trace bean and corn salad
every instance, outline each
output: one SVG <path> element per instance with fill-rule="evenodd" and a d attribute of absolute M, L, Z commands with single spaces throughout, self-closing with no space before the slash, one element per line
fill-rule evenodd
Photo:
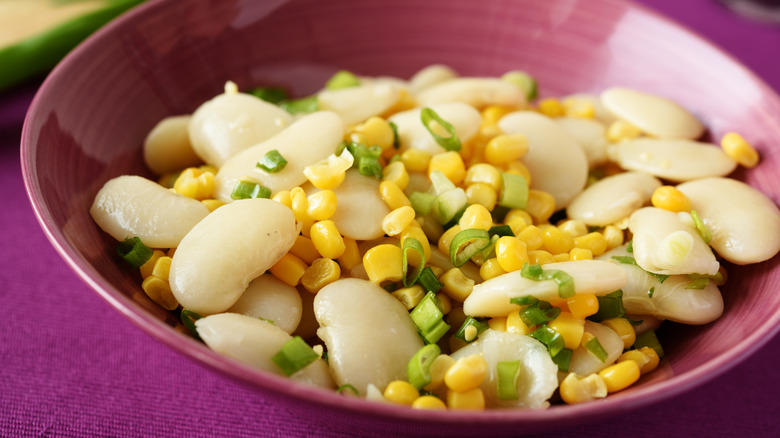
<path fill-rule="evenodd" d="M 742 265 L 771 259 L 780 249 L 780 212 L 771 200 L 746 184 L 727 177 L 737 166 L 752 167 L 759 163 L 758 151 L 738 133 L 730 132 L 713 145 L 698 118 L 668 98 L 624 87 L 558 97 L 539 98 L 536 79 L 524 71 L 512 71 L 500 77 L 462 77 L 446 66 L 432 64 L 406 80 L 389 77 L 361 77 L 344 70 L 333 75 L 319 93 L 292 100 L 281 87 L 257 88 L 243 94 L 233 82 L 192 114 L 165 118 L 147 135 L 143 157 L 157 180 L 125 175 L 109 181 L 97 195 L 90 212 L 100 227 L 120 242 L 116 251 L 141 273 L 143 290 L 156 304 L 177 315 L 191 334 L 218 352 L 267 371 L 345 394 L 423 409 L 545 408 L 552 403 L 582 403 L 626 389 L 661 365 L 664 352 L 656 332 L 663 321 L 702 325 L 716 320 L 724 310 L 719 288 L 726 280 L 725 264 Z"/>

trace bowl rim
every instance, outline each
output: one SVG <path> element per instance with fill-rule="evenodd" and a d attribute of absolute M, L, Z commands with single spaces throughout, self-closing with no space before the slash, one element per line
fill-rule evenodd
<path fill-rule="evenodd" d="M 49 90 L 56 86 L 61 72 L 78 65 L 82 57 L 87 57 L 100 40 L 138 22 L 158 8 L 170 7 L 174 0 L 150 0 L 136 6 L 96 31 L 66 56 L 44 80 L 35 94 L 25 117 L 21 138 L 20 159 L 25 189 L 37 220 L 49 241 L 68 266 L 95 292 L 121 314 L 148 335 L 196 363 L 237 381 L 251 384 L 254 388 L 330 409 L 342 408 L 358 414 L 367 414 L 384 419 L 454 425 L 496 424 L 500 425 L 537 424 L 553 424 L 556 420 L 577 421 L 588 421 L 629 411 L 671 398 L 704 384 L 734 367 L 761 348 L 780 331 L 780 312 L 775 313 L 731 349 L 692 369 L 648 386 L 584 404 L 552 406 L 543 410 L 515 409 L 494 409 L 477 412 L 461 411 L 424 411 L 340 395 L 335 392 L 312 387 L 249 366 L 214 352 L 202 343 L 176 332 L 169 326 L 142 309 L 135 303 L 101 278 L 87 263 L 76 256 L 77 250 L 69 245 L 63 233 L 57 229 L 52 216 L 45 206 L 44 196 L 35 183 L 37 169 L 32 165 L 34 156 L 32 124 Z M 663 25 L 678 29 L 725 58 L 759 86 L 763 96 L 768 97 L 780 107 L 780 97 L 768 84 L 733 55 L 688 26 L 649 7 L 631 0 L 599 0 L 603 2 L 635 10 L 652 17 Z"/>

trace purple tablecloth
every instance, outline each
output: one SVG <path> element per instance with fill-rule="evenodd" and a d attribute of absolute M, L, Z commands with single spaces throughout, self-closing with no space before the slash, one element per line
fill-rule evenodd
<path fill-rule="evenodd" d="M 296 436 L 338 437 L 353 436 L 334 425 L 310 422 L 274 405 L 266 397 L 193 362 L 162 345 L 123 318 L 85 284 L 62 261 L 40 229 L 25 194 L 19 164 L 19 141 L 24 115 L 37 87 L 28 85 L 0 94 L 0 189 L 3 209 L 0 218 L 0 266 L 4 266 L 0 283 L 0 436 L 122 436 L 231 436 L 289 437 Z M 775 337 L 757 352 L 727 372 L 685 394 L 628 414 L 545 435 L 550 437 L 631 435 L 636 436 L 776 436 L 780 433 L 777 395 L 780 391 L 780 373 L 775 371 L 780 360 L 780 337 Z M 683 23 L 727 50 L 780 92 L 780 25 L 759 24 L 742 19 L 713 0 L 642 0 L 647 5 Z M 389 436 L 385 431 L 377 430 L 375 436 Z"/>

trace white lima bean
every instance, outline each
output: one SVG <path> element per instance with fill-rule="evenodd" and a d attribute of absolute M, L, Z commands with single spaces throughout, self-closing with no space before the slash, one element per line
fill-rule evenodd
<path fill-rule="evenodd" d="M 421 120 L 421 107 L 397 113 L 387 119 L 396 124 L 401 151 L 411 148 L 419 149 L 434 154 L 442 153 L 446 150 L 437 143 Z M 458 138 L 464 143 L 468 142 L 477 134 L 482 120 L 479 111 L 469 105 L 458 102 L 436 104 L 430 107 L 443 119 L 452 125 Z"/>
<path fill-rule="evenodd" d="M 644 320 L 649 315 L 662 320 L 668 320 L 684 324 L 695 325 L 702 325 L 713 321 L 720 317 L 724 309 L 723 298 L 715 281 L 710 281 L 702 289 L 688 288 L 692 280 L 686 275 L 678 275 L 670 276 L 661 282 L 658 277 L 631 263 L 618 263 L 626 273 L 629 282 L 623 287 L 623 304 L 627 314 L 635 315 L 634 319 Z M 609 260 L 613 257 L 633 257 L 625 250 L 628 246 L 624 245 L 602 255 L 598 259 Z M 638 334 L 641 327 L 637 327 Z"/>
<path fill-rule="evenodd" d="M 188 128 L 191 117 L 188 115 L 167 117 L 156 124 L 148 134 L 143 145 L 143 152 L 144 162 L 151 171 L 158 175 L 179 171 L 184 168 L 197 166 L 202 164 L 202 160 L 195 152 L 189 139 Z"/>
<path fill-rule="evenodd" d="M 424 345 L 404 304 L 380 287 L 368 281 L 356 279 L 341 279 L 326 286 L 317 293 L 314 302 L 314 311 L 321 328 L 316 332 L 327 346 L 329 363 L 337 385 L 352 384 L 364 396 L 370 383 L 383 390 L 393 380 L 405 380 L 408 361 Z"/>
<path fill-rule="evenodd" d="M 562 117 L 554 119 L 582 148 L 585 153 L 590 169 L 595 168 L 607 162 L 607 154 L 608 140 L 606 134 L 606 128 L 604 124 L 597 120 L 578 117 Z"/>
<path fill-rule="evenodd" d="M 617 117 L 631 123 L 642 131 L 656 137 L 666 139 L 688 139 L 692 140 L 700 137 L 704 131 L 704 127 L 698 119 L 688 111 L 677 103 L 667 98 L 645 92 L 623 87 L 613 87 L 602 92 L 601 99 L 605 107 Z"/>
<path fill-rule="evenodd" d="M 519 310 L 522 306 L 510 303 L 510 299 L 532 296 L 540 300 L 547 301 L 559 299 L 559 288 L 557 283 L 553 280 L 536 281 L 522 276 L 522 271 L 514 271 L 493 278 L 482 283 L 475 285 L 471 293 L 463 303 L 463 310 L 468 315 L 476 317 L 495 317 L 506 316 L 513 311 Z M 571 275 L 576 294 L 586 294 L 604 295 L 616 291 L 625 285 L 627 280 L 625 273 L 616 265 L 606 261 L 588 260 L 549 263 L 543 266 L 543 270 L 559 270 Z"/>
<path fill-rule="evenodd" d="M 560 126 L 551 119 L 543 115 L 529 111 L 521 111 L 509 114 L 500 119 L 498 125 L 501 131 L 507 134 L 522 134 L 526 136 L 529 148 L 522 160 L 533 176 L 531 183 L 532 188 L 548 192 L 555 198 L 557 208 L 565 208 L 583 189 L 587 181 L 589 166 L 585 153 L 578 143 Z"/>
<path fill-rule="evenodd" d="M 423 68 L 414 74 L 409 80 L 409 91 L 414 94 L 417 94 L 424 89 L 436 84 L 444 82 L 458 77 L 458 74 L 448 66 L 439 64 L 433 64 Z"/>
<path fill-rule="evenodd" d="M 720 148 L 713 144 L 686 140 L 668 140 L 649 138 L 638 138 L 633 140 L 628 140 L 611 146 L 608 150 L 608 156 L 626 170 L 642 171 L 664 179 L 676 182 L 688 181 L 708 177 L 729 175 L 736 167 L 737 163 Z"/>
<path fill-rule="evenodd" d="M 612 329 L 602 324 L 586 320 L 584 328 L 584 333 L 588 333 L 596 337 L 601 345 L 607 353 L 606 359 L 602 361 L 590 352 L 586 347 L 581 345 L 573 351 L 569 367 L 569 371 L 581 376 L 586 376 L 599 371 L 614 363 L 623 352 L 624 344 L 622 338 Z"/>
<path fill-rule="evenodd" d="M 204 315 L 224 312 L 236 303 L 251 281 L 273 266 L 293 245 L 299 232 L 292 211 L 280 203 L 267 199 L 259 198 L 241 200 L 219 207 L 200 222 L 185 236 L 174 254 L 170 270 L 169 281 L 173 293 L 182 307 Z"/>
<path fill-rule="evenodd" d="M 292 338 L 287 332 L 266 321 L 241 314 L 229 313 L 222 313 L 201 318 L 195 321 L 195 327 L 199 335 L 206 345 L 216 352 L 251 366 L 279 375 L 284 375 L 283 371 L 270 359 L 281 350 L 283 345 Z M 332 389 L 336 388 L 326 363 L 322 358 L 317 358 L 313 362 L 290 376 L 291 379 L 314 386 Z"/>
<path fill-rule="evenodd" d="M 271 137 L 287 127 L 292 121 L 292 116 L 285 110 L 249 94 L 227 92 L 217 96 L 201 105 L 193 114 L 189 126 L 189 137 L 195 151 L 206 163 L 219 167 L 231 157 L 239 152 Z"/>
<path fill-rule="evenodd" d="M 630 216 L 636 210 L 649 204 L 654 190 L 662 185 L 661 181 L 654 177 L 641 172 L 625 172 L 603 178 L 585 189 L 572 201 L 566 209 L 568 218 L 580 220 L 591 226 L 604 226 L 615 223 Z"/>
<path fill-rule="evenodd" d="M 96 195 L 90 210 L 91 216 L 101 229 L 119 241 L 132 237 L 139 237 L 144 244 L 153 248 L 175 248 L 189 231 L 209 214 L 209 210 L 199 201 L 172 192 L 157 183 L 139 176 L 125 175 L 108 180 Z"/>
<path fill-rule="evenodd" d="M 243 178 L 258 182 L 275 193 L 281 190 L 288 190 L 304 183 L 307 179 L 303 172 L 304 168 L 327 158 L 334 152 L 343 138 L 344 132 L 340 117 L 333 112 L 321 111 L 304 116 L 276 135 L 237 154 L 225 162 L 215 177 L 215 198 L 225 202 L 232 202 L 231 194 L 236 184 Z M 277 150 L 288 163 L 281 171 L 270 173 L 255 165 L 271 150 Z"/>
<path fill-rule="evenodd" d="M 545 346 L 540 342 L 529 336 L 488 329 L 479 335 L 478 339 L 455 352 L 451 355 L 454 360 L 474 354 L 482 354 L 488 365 L 488 372 L 481 385 L 486 407 L 491 408 L 528 408 L 535 409 L 544 408 L 549 405 L 548 400 L 558 387 L 558 368 L 552 360 Z M 502 400 L 497 397 L 497 365 L 500 361 L 521 361 L 520 371 L 516 386 L 518 396 L 517 400 Z"/>
<path fill-rule="evenodd" d="M 634 212 L 629 219 L 629 229 L 633 235 L 633 253 L 637 263 L 641 268 L 654 273 L 670 275 L 683 274 L 694 274 L 715 275 L 719 269 L 719 263 L 693 223 L 689 213 L 676 213 L 654 207 L 645 207 Z"/>
<path fill-rule="evenodd" d="M 293 333 L 297 328 L 302 318 L 302 300 L 301 296 L 296 288 L 288 285 L 271 274 L 267 273 L 260 276 L 251 281 L 246 289 L 235 304 L 229 308 L 227 312 L 242 314 L 257 318 L 262 318 L 271 322 L 276 326 L 288 333 Z"/>
<path fill-rule="evenodd" d="M 742 182 L 727 178 L 708 178 L 679 184 L 678 189 L 690 199 L 693 208 L 699 214 L 712 236 L 710 244 L 719 255 L 730 262 L 741 265 L 765 261 L 775 256 L 780 250 L 780 211 L 773 201 L 757 190 Z"/>
<path fill-rule="evenodd" d="M 490 105 L 501 105 L 523 107 L 526 103 L 525 94 L 517 85 L 497 78 L 469 77 L 458 77 L 428 86 L 415 95 L 419 105 L 424 107 L 449 102 L 460 102 L 468 104 L 476 108 L 480 108 Z"/>
<path fill-rule="evenodd" d="M 378 116 L 387 111 L 399 101 L 401 88 L 386 81 L 375 81 L 367 80 L 356 86 L 332 90 L 323 90 L 318 93 L 317 98 L 320 109 L 333 112 L 339 115 L 343 121 L 344 126 L 350 126 L 361 122 L 373 116 Z"/>

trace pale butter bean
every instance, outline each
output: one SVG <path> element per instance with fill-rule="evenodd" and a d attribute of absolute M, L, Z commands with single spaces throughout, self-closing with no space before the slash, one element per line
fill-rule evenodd
<path fill-rule="evenodd" d="M 446 150 L 438 144 L 421 120 L 421 108 L 396 113 L 387 120 L 396 124 L 401 150 L 416 148 L 434 154 L 442 153 Z M 460 102 L 432 105 L 431 108 L 444 120 L 452 125 L 456 134 L 462 143 L 470 141 L 478 132 L 481 122 L 481 115 L 474 107 Z"/>
<path fill-rule="evenodd" d="M 654 207 L 644 207 L 634 212 L 629 219 L 629 229 L 633 235 L 633 254 L 638 265 L 644 269 L 655 273 L 672 275 L 679 274 L 700 274 L 713 275 L 718 272 L 719 264 L 707 243 L 703 239 L 693 224 L 682 220 L 680 214 Z"/>
<path fill-rule="evenodd" d="M 229 308 L 226 312 L 238 313 L 257 318 L 262 318 L 271 322 L 276 326 L 288 333 L 293 333 L 297 328 L 301 320 L 302 312 L 302 299 L 297 289 L 284 283 L 271 274 L 264 274 L 251 281 L 246 289 L 235 304 Z"/>
<path fill-rule="evenodd" d="M 139 237 L 144 244 L 153 248 L 176 248 L 185 235 L 199 222 L 209 214 L 209 210 L 199 201 L 174 193 L 154 182 L 139 176 L 128 176 L 116 177 L 106 183 L 96 195 L 90 210 L 91 216 L 101 229 L 119 241 L 132 237 Z"/>
<path fill-rule="evenodd" d="M 278 134 L 235 155 L 220 168 L 215 178 L 215 198 L 225 202 L 232 202 L 231 194 L 237 182 L 245 178 L 258 182 L 275 193 L 281 190 L 287 190 L 300 185 L 306 181 L 306 176 L 302 173 L 305 167 L 325 159 L 334 152 L 342 140 L 344 133 L 340 117 L 333 112 L 319 111 L 302 117 Z M 271 150 L 277 150 L 288 162 L 280 172 L 269 173 L 255 165 Z"/>
<path fill-rule="evenodd" d="M 612 145 L 608 150 L 608 155 L 611 160 L 617 162 L 623 169 L 642 171 L 664 179 L 677 182 L 688 181 L 701 178 L 728 175 L 736 168 L 737 163 L 725 154 L 722 149 L 712 144 L 687 140 L 667 140 L 647 138 L 640 138 Z"/>
<path fill-rule="evenodd" d="M 189 139 L 188 128 L 191 117 L 187 115 L 166 117 L 154 126 L 145 139 L 143 147 L 144 162 L 151 171 L 158 175 L 177 171 L 202 164 L 202 160 L 194 151 Z"/>
<path fill-rule="evenodd" d="M 386 81 L 368 81 L 356 86 L 332 90 L 323 90 L 318 93 L 317 97 L 320 109 L 334 112 L 340 116 L 345 126 L 349 126 L 363 121 L 373 116 L 379 116 L 391 108 L 400 98 L 400 88 Z"/>
<path fill-rule="evenodd" d="M 603 362 L 589 351 L 583 346 L 576 348 L 573 352 L 569 367 L 569 371 L 582 376 L 586 376 L 599 371 L 614 363 L 623 351 L 624 346 L 622 338 L 613 330 L 602 324 L 590 321 L 585 321 L 585 333 L 589 333 L 597 338 L 604 349 L 607 353 L 607 357 Z"/>
<path fill-rule="evenodd" d="M 493 278 L 482 283 L 475 285 L 472 292 L 463 304 L 464 313 L 476 317 L 486 316 L 493 317 L 505 316 L 522 307 L 509 301 L 512 299 L 529 296 L 546 301 L 559 299 L 558 284 L 553 280 L 536 281 L 522 277 L 521 271 L 514 271 Z M 614 264 L 606 261 L 592 260 L 573 261 L 552 263 L 543 265 L 543 270 L 562 270 L 571 276 L 574 282 L 575 294 L 586 294 L 605 295 L 621 288 L 628 281 L 624 271 Z"/>
<path fill-rule="evenodd" d="M 458 77 L 457 73 L 448 66 L 439 64 L 433 64 L 423 68 L 414 74 L 409 81 L 409 89 L 413 94 L 417 94 L 424 89 L 436 84 L 444 82 Z"/>
<path fill-rule="evenodd" d="M 671 139 L 698 139 L 704 131 L 704 127 L 698 119 L 688 111 L 672 100 L 656 95 L 624 87 L 614 87 L 606 90 L 601 94 L 601 100 L 608 110 L 621 119 L 627 121 L 646 133 L 660 138 Z"/>
<path fill-rule="evenodd" d="M 487 408 L 506 408 L 510 407 L 538 409 L 549 406 L 548 400 L 558 387 L 558 367 L 553 363 L 545 346 L 540 342 L 529 336 L 492 330 L 488 329 L 480 335 L 477 340 L 465 346 L 451 355 L 454 360 L 474 354 L 481 354 L 488 364 L 488 372 L 481 385 Z M 514 400 L 502 400 L 497 397 L 497 363 L 504 361 L 517 361 L 521 362 L 520 371 L 517 381 L 517 387 L 518 398 Z"/>
<path fill-rule="evenodd" d="M 364 396 L 370 383 L 382 389 L 393 380 L 405 380 L 407 365 L 411 357 L 424 345 L 406 308 L 396 299 L 380 287 L 368 281 L 356 279 L 342 279 L 326 286 L 317 293 L 314 302 L 315 315 L 321 327 L 316 333 L 327 345 L 329 364 L 337 385 L 351 384 Z"/>
<path fill-rule="evenodd" d="M 293 213 L 288 207 L 268 199 L 245 199 L 221 206 L 195 226 L 182 240 L 173 257 L 169 280 L 173 294 L 184 308 L 203 314 L 221 313 L 234 305 L 252 280 L 262 274 L 277 262 L 292 246 L 298 233 Z"/>
<path fill-rule="evenodd" d="M 582 148 L 565 130 L 551 119 L 543 115 L 529 111 L 522 111 L 509 114 L 499 120 L 498 126 L 505 134 L 522 134 L 527 137 L 529 149 L 522 159 L 532 176 L 531 187 L 540 190 L 547 192 L 555 198 L 557 208 L 565 208 L 583 189 L 587 181 L 589 167 L 587 158 Z"/>
<path fill-rule="evenodd" d="M 279 375 L 284 375 L 283 371 L 270 359 L 282 349 L 284 344 L 292 338 L 288 333 L 272 324 L 257 318 L 235 313 L 224 313 L 204 317 L 197 320 L 195 324 L 198 334 L 209 347 L 216 352 L 251 366 Z M 326 362 L 320 358 L 316 358 L 313 362 L 290 376 L 291 379 L 314 386 L 332 389 L 336 388 Z"/>
<path fill-rule="evenodd" d="M 193 114 L 189 126 L 189 135 L 194 151 L 207 163 L 218 167 L 239 152 L 271 137 L 287 127 L 292 122 L 292 115 L 275 105 L 271 104 L 251 95 L 242 93 L 224 93 L 202 104 Z"/>
<path fill-rule="evenodd" d="M 517 86 L 511 83 L 497 78 L 475 77 L 458 77 L 423 88 L 415 97 L 421 106 L 428 106 L 442 103 L 455 102 L 461 102 L 479 108 L 489 105 L 524 106 L 526 102 L 524 92 Z"/>
<path fill-rule="evenodd" d="M 711 245 L 720 256 L 733 263 L 740 264 L 757 263 L 774 257 L 780 250 L 780 211 L 773 201 L 757 190 L 742 182 L 727 178 L 708 178 L 679 184 L 678 188 L 691 200 L 692 207 L 700 216 L 712 235 Z"/>
<path fill-rule="evenodd" d="M 608 141 L 606 135 L 606 126 L 601 122 L 596 120 L 577 117 L 562 117 L 554 119 L 582 148 L 585 153 L 590 169 L 604 164 L 607 160 L 607 151 Z"/>
<path fill-rule="evenodd" d="M 569 205 L 566 210 L 569 218 L 580 220 L 591 226 L 605 226 L 629 217 L 636 210 L 650 203 L 651 197 L 654 190 L 663 184 L 656 178 L 642 172 L 625 172 L 603 178 L 587 188 L 576 197 Z"/>

